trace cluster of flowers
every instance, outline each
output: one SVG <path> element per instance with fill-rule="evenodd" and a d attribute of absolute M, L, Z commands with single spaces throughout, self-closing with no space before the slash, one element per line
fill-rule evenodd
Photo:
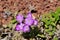
<path fill-rule="evenodd" d="M 30 32 L 30 27 L 33 25 L 37 26 L 38 22 L 36 19 L 33 19 L 32 15 L 33 14 L 29 12 L 26 17 L 25 19 L 24 16 L 19 14 L 16 16 L 16 20 L 20 23 L 18 25 L 17 23 L 15 30 L 16 28 L 16 31 L 29 32 Z"/>

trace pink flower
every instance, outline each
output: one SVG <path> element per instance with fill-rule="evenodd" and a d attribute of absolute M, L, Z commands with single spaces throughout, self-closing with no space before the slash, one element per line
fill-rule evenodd
<path fill-rule="evenodd" d="M 32 18 L 32 16 L 31 12 L 29 12 L 26 18 Z"/>
<path fill-rule="evenodd" d="M 25 24 L 26 24 L 31 26 L 33 23 L 33 19 L 30 18 L 26 18 L 25 20 Z"/>
<path fill-rule="evenodd" d="M 22 22 L 21 24 L 17 24 L 15 29 L 17 30 L 15 31 L 23 31 L 24 24 Z"/>
<path fill-rule="evenodd" d="M 23 32 L 30 32 L 30 30 L 29 25 L 25 25 L 23 29 Z"/>
<path fill-rule="evenodd" d="M 18 14 L 16 17 L 16 20 L 21 23 L 23 20 L 23 15 Z"/>
<path fill-rule="evenodd" d="M 34 25 L 38 25 L 38 21 L 36 20 L 34 20 Z"/>

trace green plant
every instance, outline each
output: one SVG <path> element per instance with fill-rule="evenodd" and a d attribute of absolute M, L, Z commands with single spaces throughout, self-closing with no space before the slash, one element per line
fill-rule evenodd
<path fill-rule="evenodd" d="M 53 40 L 58 40 L 58 38 L 57 37 L 53 37 Z"/>
<path fill-rule="evenodd" d="M 58 20 L 59 20 L 60 12 L 60 7 L 58 7 L 55 12 L 51 12 L 47 14 L 43 14 L 42 16 L 42 20 L 45 24 L 44 23 L 45 28 L 45 32 L 47 32 L 50 36 L 54 35 L 54 33 L 56 29 L 56 25 Z"/>

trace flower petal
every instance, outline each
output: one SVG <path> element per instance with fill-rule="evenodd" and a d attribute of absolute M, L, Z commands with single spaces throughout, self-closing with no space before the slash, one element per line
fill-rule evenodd
<path fill-rule="evenodd" d="M 21 23 L 23 20 L 23 15 L 18 14 L 16 17 L 16 20 Z"/>
<path fill-rule="evenodd" d="M 38 21 L 36 20 L 34 20 L 34 25 L 37 25 L 38 23 Z"/>
<path fill-rule="evenodd" d="M 27 18 L 32 18 L 32 14 L 29 12 L 27 16 Z"/>
<path fill-rule="evenodd" d="M 28 25 L 25 25 L 23 29 L 23 32 L 30 32 L 30 29 Z"/>
<path fill-rule="evenodd" d="M 27 18 L 25 20 L 25 24 L 30 25 L 30 27 L 33 23 L 33 19 Z"/>
<path fill-rule="evenodd" d="M 22 22 L 21 24 L 17 24 L 15 29 L 17 30 L 15 31 L 23 31 L 24 24 Z"/>

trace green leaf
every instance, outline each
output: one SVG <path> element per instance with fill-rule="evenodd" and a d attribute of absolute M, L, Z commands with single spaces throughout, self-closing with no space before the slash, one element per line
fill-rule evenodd
<path fill-rule="evenodd" d="M 51 23 L 50 19 L 49 22 L 47 19 L 46 25 L 50 25 Z"/>
<path fill-rule="evenodd" d="M 46 25 L 45 23 L 45 28 L 50 28 Z"/>
<path fill-rule="evenodd" d="M 51 22 L 51 25 L 55 26 L 57 25 L 53 22 Z"/>
<path fill-rule="evenodd" d="M 50 20 L 54 22 L 55 20 L 55 18 L 50 17 Z"/>
<path fill-rule="evenodd" d="M 50 30 L 49 29 L 45 29 L 45 32 L 50 32 Z"/>
<path fill-rule="evenodd" d="M 58 38 L 56 37 L 54 37 L 53 40 L 58 40 Z"/>
<path fill-rule="evenodd" d="M 54 32 L 49 32 L 49 34 L 50 36 L 54 35 Z"/>
<path fill-rule="evenodd" d="M 56 30 L 56 28 L 54 27 L 52 32 L 55 32 Z"/>
<path fill-rule="evenodd" d="M 44 37 L 46 36 L 42 34 L 38 34 L 37 36 L 45 38 Z"/>
<path fill-rule="evenodd" d="M 15 19 L 10 22 L 13 24 L 15 24 L 17 21 Z"/>

